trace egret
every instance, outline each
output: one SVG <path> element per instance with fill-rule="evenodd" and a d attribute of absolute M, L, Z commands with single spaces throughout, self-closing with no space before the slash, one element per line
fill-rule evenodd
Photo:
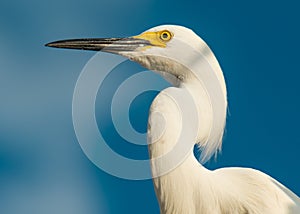
<path fill-rule="evenodd" d="M 165 155 L 173 149 L 179 141 L 180 136 L 191 136 L 186 144 L 198 145 L 201 151 L 200 162 L 195 158 L 192 147 L 188 148 L 187 153 L 177 165 L 173 163 L 172 157 L 176 159 L 176 155 L 165 159 L 164 162 L 152 161 L 151 168 L 153 175 L 153 182 L 161 214 L 275 214 L 300 213 L 300 200 L 298 196 L 270 176 L 260 171 L 249 168 L 230 167 L 213 170 L 206 169 L 203 164 L 221 149 L 222 141 L 226 118 L 227 104 L 227 94 L 225 82 L 221 68 L 214 54 L 205 42 L 190 29 L 182 26 L 170 25 L 162 25 L 150 29 L 136 36 L 125 38 L 80 39 L 64 40 L 53 42 L 46 45 L 50 47 L 102 51 L 122 55 L 140 64 L 146 68 L 156 72 L 172 83 L 173 87 L 166 88 L 157 95 L 150 108 L 148 122 L 148 148 L 151 161 Z"/>

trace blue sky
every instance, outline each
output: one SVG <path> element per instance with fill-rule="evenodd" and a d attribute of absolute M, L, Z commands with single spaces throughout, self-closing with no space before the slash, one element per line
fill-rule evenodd
<path fill-rule="evenodd" d="M 206 166 L 211 169 L 226 166 L 239 166 L 255 168 L 266 172 L 300 195 L 299 151 L 300 147 L 299 132 L 300 109 L 299 60 L 299 3 L 295 1 L 260 1 L 256 0 L 249 2 L 233 1 L 135 1 L 70 1 L 66 0 L 40 1 L 35 0 L 23 1 L 10 0 L 0 2 L 0 145 L 0 213 L 120 213 L 158 213 L 158 206 L 151 181 L 133 181 L 116 178 L 97 168 L 83 153 L 77 140 L 72 123 L 72 98 L 75 85 L 81 70 L 94 53 L 77 51 L 48 49 L 44 47 L 45 43 L 59 39 L 89 37 L 118 37 L 134 35 L 154 26 L 167 23 L 183 25 L 192 29 L 208 43 L 219 60 L 227 82 L 229 105 L 229 112 L 222 154 L 218 156 L 217 161 L 210 161 Z M 132 104 L 131 118 L 133 126 L 138 130 L 143 130 L 147 115 L 141 111 L 134 115 L 135 109 L 143 109 L 148 107 L 155 93 L 146 93 Z M 146 151 L 113 143 L 111 147 L 128 156 L 143 157 Z M 117 140 L 118 136 L 113 136 L 107 124 L 107 135 Z M 101 120 L 101 108 L 96 113 L 98 121 Z M 97 104 L 102 102 L 100 94 L 97 98 Z"/>

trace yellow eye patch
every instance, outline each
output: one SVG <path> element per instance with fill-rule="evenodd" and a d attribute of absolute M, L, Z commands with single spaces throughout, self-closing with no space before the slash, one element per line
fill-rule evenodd
<path fill-rule="evenodd" d="M 146 32 L 136 36 L 133 36 L 133 38 L 141 39 L 149 41 L 152 44 L 150 45 L 161 47 L 166 47 L 166 43 L 172 39 L 173 35 L 170 31 L 166 30 L 162 30 L 164 31 L 150 32 Z"/>

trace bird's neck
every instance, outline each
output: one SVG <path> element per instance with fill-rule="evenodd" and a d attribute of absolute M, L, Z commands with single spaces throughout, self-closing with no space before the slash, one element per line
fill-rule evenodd
<path fill-rule="evenodd" d="M 186 82 L 181 84 L 180 88 L 172 88 L 164 91 L 156 97 L 150 109 L 148 134 L 149 146 L 149 151 L 151 162 L 151 168 L 154 175 L 153 181 L 158 201 L 160 205 L 161 213 L 167 214 L 184 213 L 195 213 L 200 208 L 194 206 L 201 206 L 202 201 L 199 204 L 191 203 L 199 198 L 202 193 L 201 198 L 205 198 L 205 192 L 208 192 L 207 182 L 209 182 L 209 171 L 198 162 L 193 153 L 193 146 L 188 152 L 184 159 L 179 161 L 177 166 L 173 167 L 173 161 L 167 158 L 162 163 L 154 161 L 159 157 L 166 157 L 168 153 L 172 153 L 178 142 L 183 128 L 190 131 L 194 132 L 196 138 L 191 142 L 182 142 L 188 145 L 194 145 L 198 142 L 204 141 L 208 138 L 212 119 L 212 115 L 209 98 L 204 88 L 196 82 Z M 190 94 L 196 108 L 196 116 L 190 115 L 193 105 L 189 103 L 186 99 Z M 183 100 L 175 100 L 173 96 L 175 94 L 182 93 L 180 96 Z M 159 112 L 162 117 L 161 121 L 157 120 L 156 116 L 153 112 Z M 191 110 L 178 110 L 183 101 L 185 107 Z M 188 124 L 184 124 L 184 119 L 185 113 L 188 113 Z M 195 128 L 193 124 L 194 121 L 199 122 L 199 127 Z M 170 168 L 170 171 L 166 171 L 165 168 Z M 193 190 L 197 185 L 197 191 Z M 201 188 L 200 192 L 198 188 Z"/>
<path fill-rule="evenodd" d="M 223 76 L 218 64 L 213 64 L 212 60 L 201 59 L 193 61 L 193 65 L 185 67 L 177 64 L 169 73 L 176 79 L 173 83 L 175 87 L 168 88 L 161 92 L 154 100 L 151 106 L 148 124 L 148 134 L 149 150 L 154 183 L 157 195 L 161 208 L 166 213 L 176 206 L 176 210 L 180 210 L 180 204 L 175 204 L 181 202 L 188 205 L 188 201 L 187 194 L 191 197 L 198 197 L 191 194 L 195 185 L 203 187 L 203 192 L 209 192 L 204 190 L 209 182 L 208 170 L 198 163 L 193 154 L 193 145 L 198 144 L 201 150 L 202 161 L 206 161 L 221 148 L 221 142 L 225 123 L 227 102 L 226 99 L 226 90 Z M 168 155 L 173 153 L 179 143 L 187 143 L 188 150 L 185 157 L 179 152 L 181 160 L 178 162 L 177 156 Z M 194 213 L 183 210 L 179 213 Z M 182 136 L 187 136 L 185 142 L 183 142 Z M 184 206 L 192 209 L 197 209 L 192 206 Z M 159 72 L 162 76 L 166 77 L 164 72 Z M 162 157 L 163 161 L 156 161 Z M 174 165 L 174 159 L 177 164 Z"/>
<path fill-rule="evenodd" d="M 195 141 L 201 150 L 201 161 L 206 162 L 210 157 L 221 149 L 222 141 L 226 118 L 227 105 L 225 81 L 220 67 L 215 57 L 210 50 L 206 50 L 206 55 L 202 55 L 195 51 L 188 52 L 187 56 L 184 56 L 182 60 L 187 62 L 185 63 L 178 63 L 176 60 L 162 57 L 153 58 L 160 63 L 155 64 L 149 63 L 152 60 L 147 60 L 148 57 L 140 58 L 141 64 L 147 68 L 151 68 L 154 70 L 170 82 L 177 88 L 185 91 L 189 93 L 178 98 L 177 103 L 185 103 L 184 96 L 189 96 L 193 99 L 193 104 L 191 104 L 197 108 L 197 115 L 195 115 L 200 124 L 197 133 L 197 138 Z M 170 121 L 181 123 L 179 122 L 170 117 Z M 157 109 L 158 112 L 162 112 L 166 109 Z M 174 95 L 179 92 L 171 91 Z M 165 93 L 169 93 L 168 89 Z"/>

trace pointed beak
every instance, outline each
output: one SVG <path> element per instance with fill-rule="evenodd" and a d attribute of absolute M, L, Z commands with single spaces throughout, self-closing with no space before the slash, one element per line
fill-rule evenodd
<path fill-rule="evenodd" d="M 129 37 L 127 38 L 100 38 L 82 39 L 78 39 L 62 40 L 49 43 L 44 46 L 51 47 L 59 48 L 72 49 L 87 50 L 96 51 L 100 51 L 114 53 L 130 52 L 134 51 L 139 48 L 142 48 L 148 46 L 152 46 L 152 44 L 147 40 L 139 38 Z"/>

